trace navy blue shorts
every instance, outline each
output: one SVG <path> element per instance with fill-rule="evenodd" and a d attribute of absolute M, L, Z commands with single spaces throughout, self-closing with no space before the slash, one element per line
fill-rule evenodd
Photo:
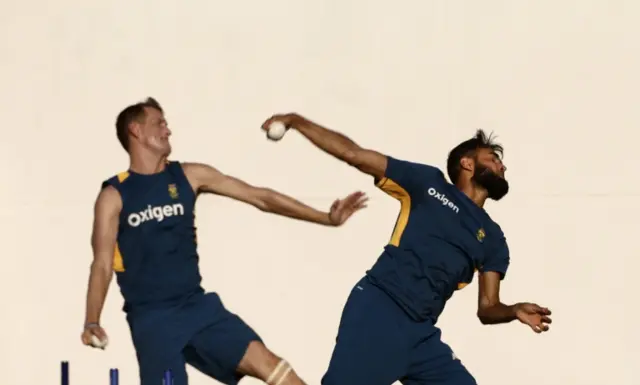
<path fill-rule="evenodd" d="M 476 385 L 476 381 L 456 357 L 449 346 L 441 341 L 441 332 L 431 321 L 415 322 L 383 291 L 369 282 L 366 276 L 356 284 L 351 293 L 343 310 L 336 343 L 328 369 L 322 379 L 322 385 L 390 385 L 399 380 L 405 385 Z"/>
<path fill-rule="evenodd" d="M 260 337 L 239 317 L 226 309 L 216 293 L 197 294 L 181 305 L 129 314 L 128 320 L 138 360 L 141 385 L 154 385 L 161 384 L 165 370 L 172 370 L 174 378 L 174 385 L 187 385 L 188 381 L 185 364 L 189 364 L 201 372 L 227 385 L 235 385 L 242 377 L 237 371 L 238 364 L 243 357 L 251 341 L 261 341 Z"/>

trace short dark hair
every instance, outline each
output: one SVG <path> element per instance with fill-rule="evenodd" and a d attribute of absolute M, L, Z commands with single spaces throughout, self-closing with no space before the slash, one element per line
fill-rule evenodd
<path fill-rule="evenodd" d="M 119 113 L 116 120 L 116 133 L 118 139 L 125 151 L 129 152 L 129 139 L 128 130 L 131 123 L 144 119 L 146 116 L 145 108 L 152 108 L 162 112 L 164 111 L 158 101 L 152 97 L 148 97 L 143 101 L 128 106 Z"/>
<path fill-rule="evenodd" d="M 474 156 L 478 149 L 487 148 L 492 150 L 500 157 L 502 157 L 504 150 L 503 146 L 494 142 L 492 135 L 487 135 L 482 129 L 478 129 L 474 137 L 461 143 L 451 150 L 448 156 L 447 163 L 447 173 L 452 183 L 457 183 L 461 173 L 461 166 L 460 162 L 462 158 Z"/>

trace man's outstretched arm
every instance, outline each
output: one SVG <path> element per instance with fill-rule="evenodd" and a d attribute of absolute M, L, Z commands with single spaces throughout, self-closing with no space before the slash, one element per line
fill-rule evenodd
<path fill-rule="evenodd" d="M 279 121 L 283 123 L 290 129 L 294 129 L 298 131 L 320 149 L 342 161 L 379 180 L 384 178 L 387 167 L 388 157 L 385 155 L 373 150 L 363 148 L 346 136 L 336 131 L 331 130 L 296 114 L 286 114 L 273 116 L 263 124 L 263 129 L 267 129 L 270 124 L 275 121 Z"/>
<path fill-rule="evenodd" d="M 344 199 L 335 201 L 331 207 L 330 211 L 321 211 L 307 205 L 289 196 L 269 188 L 253 186 L 237 178 L 224 174 L 210 165 L 198 163 L 183 163 L 183 169 L 192 186 L 197 193 L 211 193 L 231 198 L 251 205 L 262 211 L 272 213 L 291 218 L 328 226 L 338 226 L 343 224 L 351 215 L 365 206 L 366 198 L 364 194 L 360 192 L 353 193 Z"/>

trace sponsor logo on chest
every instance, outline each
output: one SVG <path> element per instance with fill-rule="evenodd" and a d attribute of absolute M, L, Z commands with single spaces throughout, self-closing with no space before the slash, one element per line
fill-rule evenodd
<path fill-rule="evenodd" d="M 431 187 L 427 190 L 427 194 L 431 197 L 435 198 L 437 200 L 444 206 L 450 209 L 456 213 L 459 213 L 459 207 L 450 200 L 445 194 L 438 192 L 435 188 Z"/>
<path fill-rule="evenodd" d="M 137 227 L 146 222 L 152 221 L 161 222 L 170 217 L 177 216 L 184 216 L 184 206 L 180 203 L 176 203 L 172 204 L 153 206 L 149 205 L 144 210 L 130 214 L 127 219 L 127 223 L 132 227 Z"/>

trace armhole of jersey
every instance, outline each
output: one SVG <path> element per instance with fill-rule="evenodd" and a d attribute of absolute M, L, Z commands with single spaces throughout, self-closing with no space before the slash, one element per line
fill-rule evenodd
<path fill-rule="evenodd" d="M 374 186 L 384 191 L 384 186 L 389 179 L 388 175 L 390 164 L 395 161 L 397 159 L 389 155 L 384 155 L 387 159 L 387 164 L 383 173 L 382 177 L 378 178 L 379 177 L 374 177 L 373 180 Z"/>
<path fill-rule="evenodd" d="M 101 191 L 107 187 L 111 186 L 116 189 L 116 190 L 120 196 L 121 201 L 123 206 L 125 201 L 125 193 L 123 187 L 123 182 L 131 175 L 126 171 L 118 174 L 102 182 L 101 187 Z"/>
<path fill-rule="evenodd" d="M 193 187 L 189 181 L 184 171 L 182 163 L 178 161 L 172 161 L 168 163 L 169 170 L 175 174 L 188 189 L 191 193 L 192 198 L 195 199 L 197 195 L 195 192 Z"/>
<path fill-rule="evenodd" d="M 113 186 L 115 187 L 113 182 L 112 179 L 114 178 L 111 178 L 102 182 L 100 190 L 102 190 L 109 186 Z"/>
<path fill-rule="evenodd" d="M 385 177 L 379 178 L 374 178 L 374 184 L 377 188 L 382 189 L 383 189 L 384 186 L 388 179 L 386 176 Z"/>

